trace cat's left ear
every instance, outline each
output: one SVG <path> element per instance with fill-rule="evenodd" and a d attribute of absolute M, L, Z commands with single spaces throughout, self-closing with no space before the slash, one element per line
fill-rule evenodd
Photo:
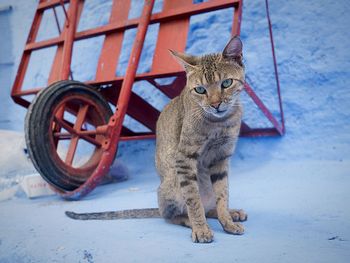
<path fill-rule="evenodd" d="M 233 60 L 237 62 L 238 62 L 239 65 L 243 66 L 242 58 L 243 60 L 242 51 L 243 45 L 241 40 L 240 40 L 239 36 L 234 36 L 234 37 L 230 39 L 230 40 L 227 44 L 222 53 L 224 59 L 229 60 Z"/>
<path fill-rule="evenodd" d="M 196 68 L 197 68 L 197 58 L 194 56 L 172 50 L 169 49 L 169 51 L 184 68 L 186 72 L 193 70 Z"/>

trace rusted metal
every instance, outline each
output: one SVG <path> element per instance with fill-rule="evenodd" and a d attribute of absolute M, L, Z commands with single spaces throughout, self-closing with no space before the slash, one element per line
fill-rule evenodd
<path fill-rule="evenodd" d="M 119 55 L 121 52 L 123 37 L 124 32 L 114 32 L 106 35 L 105 39 L 97 67 L 96 78 L 97 81 L 101 81 L 114 78 L 119 59 Z M 130 0 L 121 0 L 117 1 L 114 1 L 112 6 L 110 18 L 109 23 L 111 24 L 119 22 L 126 23 L 128 19 L 128 12 L 124 11 L 130 9 L 131 4 Z"/>
<path fill-rule="evenodd" d="M 65 44 L 63 48 L 62 60 L 62 66 L 60 74 L 60 80 L 68 79 L 70 72 L 70 68 L 72 55 L 74 39 L 76 28 L 77 22 L 78 4 L 78 0 L 74 0 L 76 1 L 71 1 L 69 7 L 69 15 L 70 19 L 66 21 L 66 27 L 68 28 L 65 32 L 65 37 L 64 35 L 65 40 Z M 61 4 L 63 5 L 61 0 Z"/>
<path fill-rule="evenodd" d="M 110 120 L 109 125 L 113 127 L 110 139 L 104 142 L 105 146 L 101 159 L 97 167 L 87 181 L 81 186 L 75 190 L 70 192 L 61 193 L 62 196 L 72 199 L 76 199 L 87 194 L 93 189 L 94 189 L 108 171 L 110 166 L 114 160 L 114 153 L 116 152 L 124 117 L 126 113 L 131 93 L 132 85 L 133 85 L 143 45 L 146 33 L 154 3 L 154 0 L 146 0 L 144 6 L 137 33 L 131 53 L 128 66 L 122 86 L 119 97 L 117 102 L 118 108 Z"/>
<path fill-rule="evenodd" d="M 50 0 L 48 1 L 44 0 L 40 0 L 38 7 L 38 9 L 36 10 L 42 11 L 61 5 L 62 1 L 63 0 Z M 65 0 L 62 2 L 67 3 L 69 2 L 69 0 Z"/>
<path fill-rule="evenodd" d="M 61 35 L 62 31 L 61 30 L 59 21 L 58 16 L 56 11 L 56 7 L 53 7 L 53 10 L 56 24 L 59 35 Z M 68 19 L 67 13 L 64 5 L 61 1 L 62 5 L 66 18 L 66 26 L 68 27 L 69 20 Z M 73 80 L 74 80 L 73 75 L 71 69 L 70 71 L 70 79 Z"/>
<path fill-rule="evenodd" d="M 281 92 L 279 78 L 277 63 L 275 52 L 274 42 L 273 35 L 272 26 L 270 16 L 269 8 L 269 4 L 268 0 L 265 0 L 266 14 L 268 24 L 270 41 L 271 45 L 272 56 L 273 58 L 274 72 L 276 83 L 278 98 L 280 114 L 281 122 L 280 120 L 281 126 L 280 135 L 283 135 L 285 132 L 285 127 L 284 114 L 282 102 Z"/>
<path fill-rule="evenodd" d="M 62 169 L 70 172 L 75 177 L 85 178 L 86 181 L 98 164 L 103 152 L 102 145 L 107 135 L 102 133 L 97 132 L 98 128 L 103 126 L 105 117 L 104 113 L 94 101 L 88 99 L 83 95 L 69 95 L 59 102 L 53 110 L 53 113 L 49 123 L 50 130 L 48 131 L 49 137 L 49 142 L 52 146 L 53 151 L 50 153 L 56 162 L 61 164 Z M 73 163 L 76 156 L 77 145 L 79 140 L 83 140 L 90 144 L 94 150 L 91 151 L 89 158 L 82 166 L 76 167 Z M 59 155 L 58 145 L 60 141 L 69 139 L 70 142 L 64 157 Z M 64 118 L 64 112 L 68 112 L 77 117 L 74 123 L 72 123 Z M 85 130 L 83 127 L 83 123 L 89 123 L 96 130 Z M 63 132 L 60 130 L 62 129 L 66 130 Z M 60 180 L 64 180 L 62 177 Z M 62 191 L 57 189 L 55 190 Z"/>
<path fill-rule="evenodd" d="M 38 93 L 43 87 L 22 87 L 30 57 L 33 51 L 54 46 L 58 46 L 48 80 L 49 84 L 59 80 L 68 79 L 71 72 L 70 67 L 74 42 L 85 39 L 103 35 L 105 37 L 101 53 L 98 60 L 95 80 L 85 82 L 97 88 L 100 92 L 110 103 L 115 105 L 117 109 L 107 124 L 95 127 L 95 130 L 85 130 L 82 124 L 89 106 L 80 109 L 74 105 L 69 109 L 76 119 L 74 124 L 64 120 L 63 109 L 58 109 L 53 119 L 52 138 L 55 148 L 60 140 L 70 140 L 70 146 L 66 157 L 61 164 L 73 169 L 72 164 L 78 139 L 83 139 L 98 149 L 99 157 L 92 172 L 81 186 L 72 191 L 57 190 L 63 197 L 76 199 L 90 192 L 100 181 L 103 176 L 108 170 L 118 146 L 118 141 L 124 141 L 154 138 L 156 122 L 160 112 L 142 98 L 132 91 L 132 86 L 135 81 L 145 80 L 170 98 L 176 97 L 184 87 L 186 80 L 183 70 L 169 55 L 168 49 L 173 49 L 179 51 L 185 51 L 191 16 L 207 12 L 228 8 L 233 8 L 232 35 L 239 35 L 241 29 L 243 0 L 213 0 L 195 5 L 192 0 L 164 0 L 162 12 L 151 14 L 154 0 L 146 0 L 142 15 L 138 18 L 128 20 L 128 14 L 131 7 L 131 0 L 113 0 L 108 24 L 79 32 L 76 29 L 84 4 L 83 0 L 40 0 L 30 31 L 12 90 L 11 96 L 15 102 L 25 107 L 29 107 L 30 101 L 25 97 Z M 250 97 L 271 123 L 273 127 L 251 128 L 243 121 L 240 135 L 252 137 L 281 135 L 285 132 L 283 111 L 274 45 L 268 4 L 265 0 L 267 18 L 269 30 L 281 119 L 279 122 L 254 91 L 248 81 L 245 85 L 245 90 Z M 139 59 L 148 24 L 160 23 L 153 59 L 150 72 L 136 74 Z M 55 8 L 54 13 L 60 36 L 41 41 L 36 41 L 38 30 L 45 10 L 62 6 L 66 20 L 61 31 Z M 121 52 L 125 31 L 137 27 L 137 33 L 125 76 L 116 76 L 116 70 Z M 126 113 L 130 116 L 148 128 L 151 132 L 135 132 L 122 125 Z M 156 82 L 157 78 L 175 77 L 171 84 L 162 85 Z M 65 3 L 69 3 L 68 11 L 65 10 Z M 62 132 L 62 126 L 66 131 Z"/>
<path fill-rule="evenodd" d="M 66 27 L 69 27 L 70 20 L 66 10 L 64 1 L 62 0 L 60 2 L 60 4 L 63 10 L 66 20 Z M 70 17 L 74 18 L 77 16 L 72 16 Z"/>
<path fill-rule="evenodd" d="M 31 53 L 25 50 L 23 53 L 18 70 L 16 75 L 11 94 L 12 97 L 17 95 L 21 96 L 22 90 L 22 86 L 26 71 L 29 63 L 30 55 Z M 35 41 L 43 15 L 42 11 L 38 9 L 35 14 L 29 34 L 27 39 L 26 44 L 29 44 Z M 25 107 L 29 106 L 28 102 L 22 98 L 14 98 L 15 102 Z"/>
<path fill-rule="evenodd" d="M 150 21 L 150 24 L 159 23 L 163 23 L 168 21 L 172 21 L 178 19 L 185 18 L 189 19 L 193 15 L 209 12 L 231 7 L 235 7 L 241 1 L 237 0 L 219 0 L 207 2 L 200 4 L 191 4 L 186 8 L 182 7 L 180 8 L 178 4 L 179 0 L 175 1 L 170 1 L 172 6 L 177 7 L 176 9 L 172 8 L 166 12 L 166 11 L 157 14 L 153 14 Z M 123 32 L 128 29 L 136 28 L 139 22 L 139 18 L 134 19 L 126 20 L 121 19 L 116 20 L 106 25 L 91 29 L 85 30 L 80 32 L 76 32 L 74 40 L 82 40 L 88 38 L 109 34 L 115 32 Z M 57 45 L 65 40 L 58 38 L 54 38 L 51 40 L 41 41 L 27 47 L 26 50 L 30 50 L 34 47 L 35 49 L 39 49 Z M 125 15 L 129 13 L 124 11 L 126 9 L 121 9 Z M 188 0 L 184 2 L 193 3 Z M 73 3 L 78 0 L 72 0 Z M 165 1 L 165 3 L 169 2 L 169 1 Z M 125 1 L 121 1 L 122 3 Z M 185 39 L 179 38 L 185 40 Z"/>
<path fill-rule="evenodd" d="M 61 35 L 61 30 L 59 21 L 58 16 L 56 10 L 55 6 L 54 8 L 53 6 L 53 11 L 55 19 L 56 24 L 58 31 L 59 35 Z"/>
<path fill-rule="evenodd" d="M 259 107 L 263 113 L 274 126 L 274 127 L 282 136 L 283 132 L 282 127 L 281 128 L 280 124 L 275 118 L 269 110 L 257 95 L 249 85 L 248 83 L 245 83 L 244 86 L 247 93 L 252 99 Z"/>

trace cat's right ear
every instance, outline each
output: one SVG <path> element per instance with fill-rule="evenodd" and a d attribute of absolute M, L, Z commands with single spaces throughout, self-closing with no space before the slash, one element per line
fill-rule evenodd
<path fill-rule="evenodd" d="M 234 36 L 234 37 L 230 39 L 223 51 L 222 54 L 224 59 L 238 62 L 239 65 L 243 66 L 242 59 L 243 59 L 242 52 L 243 45 L 241 40 L 240 40 L 239 36 Z"/>
<path fill-rule="evenodd" d="M 169 49 L 169 51 L 174 58 L 183 66 L 186 72 L 196 69 L 197 62 L 197 58 L 194 56 L 172 50 Z"/>

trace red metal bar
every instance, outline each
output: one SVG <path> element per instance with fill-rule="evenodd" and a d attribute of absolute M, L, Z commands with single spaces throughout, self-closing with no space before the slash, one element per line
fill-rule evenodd
<path fill-rule="evenodd" d="M 136 133 L 127 128 L 128 127 L 123 126 L 122 129 L 121 133 L 121 137 L 124 136 L 132 136 L 136 134 Z"/>
<path fill-rule="evenodd" d="M 178 17 L 174 16 L 170 21 L 164 21 L 160 24 L 156 46 L 154 53 L 152 67 L 152 72 L 155 73 L 181 71 L 184 69 L 171 57 L 169 50 L 170 49 L 179 51 L 184 52 L 186 47 L 186 42 L 190 21 L 190 17 Z M 178 13 L 180 9 L 184 11 L 182 12 L 187 12 L 184 10 L 191 10 L 193 5 L 192 0 L 180 0 L 176 1 L 168 0 L 163 1 L 163 10 L 161 14 L 168 14 L 174 12 Z"/>
<path fill-rule="evenodd" d="M 180 7 L 172 9 L 158 13 L 152 15 L 150 23 L 152 24 L 157 23 L 162 23 L 168 21 L 172 21 L 178 19 L 184 18 L 188 18 L 193 15 L 199 14 L 231 7 L 239 6 L 239 0 L 221 0 L 219 3 L 212 1 L 202 3 L 185 7 Z M 81 40 L 101 35 L 108 34 L 115 32 L 118 32 L 137 27 L 139 22 L 139 18 L 124 21 L 116 20 L 117 22 L 110 23 L 106 25 L 95 28 L 82 31 L 75 33 L 74 40 Z M 64 40 L 56 38 L 51 40 L 43 41 L 33 44 L 27 47 L 26 50 L 39 49 L 51 46 L 58 44 Z M 72 0 L 73 2 L 78 0 Z"/>
<path fill-rule="evenodd" d="M 69 12 L 70 22 L 68 26 L 68 30 L 65 33 L 65 44 L 63 48 L 62 65 L 62 66 L 60 74 L 60 80 L 64 80 L 69 78 L 70 70 L 71 59 L 72 55 L 74 39 L 76 28 L 77 17 L 78 9 L 78 1 L 80 0 L 71 0 L 69 7 Z M 69 23 L 66 23 L 66 27 L 67 25 Z"/>
<path fill-rule="evenodd" d="M 58 32 L 61 37 L 61 30 L 59 21 L 58 16 L 56 10 L 56 9 L 54 6 L 53 9 L 55 19 Z M 65 13 L 66 17 L 66 28 L 68 23 L 69 23 L 67 14 L 63 1 L 61 1 L 62 7 Z M 74 79 L 73 76 L 71 69 L 70 71 L 70 78 L 73 80 Z M 56 51 L 56 53 L 59 52 L 61 51 Z"/>
<path fill-rule="evenodd" d="M 43 1 L 39 4 L 38 9 L 38 10 L 45 11 L 43 10 L 51 8 L 61 5 L 61 0 L 52 0 L 50 1 Z M 69 0 L 65 0 L 62 2 L 66 3 L 70 1 Z"/>
<path fill-rule="evenodd" d="M 145 0 L 144 7 L 131 53 L 127 69 L 121 90 L 117 103 L 117 110 L 111 118 L 108 125 L 111 127 L 111 134 L 110 141 L 106 140 L 104 144 L 104 151 L 97 167 L 87 181 L 77 189 L 71 192 L 62 193 L 62 196 L 73 199 L 79 198 L 85 195 L 95 188 L 98 183 L 100 182 L 104 175 L 108 172 L 109 168 L 113 161 L 119 139 L 123 121 L 128 105 L 131 93 L 132 85 L 133 85 L 143 45 L 146 33 L 150 20 L 152 10 L 154 4 L 154 0 Z"/>
<path fill-rule="evenodd" d="M 62 126 L 57 123 L 56 120 L 58 119 L 63 120 L 64 116 L 65 108 L 66 107 L 66 103 L 63 103 L 63 104 L 57 112 L 54 117 L 53 125 L 52 130 L 52 132 L 56 133 L 60 133 L 62 128 Z M 54 144 L 56 148 L 57 149 L 59 141 L 59 138 L 55 137 L 57 138 L 54 138 Z"/>
<path fill-rule="evenodd" d="M 64 12 L 64 14 L 66 18 L 66 27 L 69 27 L 70 20 L 69 18 L 65 7 L 64 2 L 63 0 L 60 0 L 60 4 Z"/>
<path fill-rule="evenodd" d="M 119 141 L 124 141 L 141 140 L 150 139 L 154 139 L 156 138 L 155 134 L 150 134 L 148 135 L 142 135 L 126 136 L 120 136 Z"/>
<path fill-rule="evenodd" d="M 24 52 L 22 56 L 13 86 L 11 93 L 12 98 L 16 103 L 16 101 L 13 96 L 16 94 L 20 93 L 24 79 L 27 68 L 29 63 L 30 57 L 30 53 Z M 43 12 L 38 10 L 37 10 L 35 15 L 33 21 L 27 40 L 26 44 L 28 44 L 34 41 L 35 41 L 36 37 L 38 33 L 40 24 L 43 16 Z"/>
<path fill-rule="evenodd" d="M 26 108 L 28 108 L 30 106 L 30 102 L 29 101 L 17 96 L 13 96 L 11 95 L 12 98 L 14 102 Z"/>
<path fill-rule="evenodd" d="M 186 18 L 194 15 L 226 8 L 233 7 L 237 6 L 241 0 L 222 0 L 218 1 L 210 1 L 198 4 L 194 4 L 182 7 L 177 7 L 176 9 L 168 10 L 167 12 L 163 12 L 152 15 L 151 22 L 152 24 L 181 18 Z M 173 0 L 170 1 L 173 2 Z"/>
<path fill-rule="evenodd" d="M 241 25 L 241 21 L 243 5 L 243 0 L 240 0 L 242 1 L 238 2 L 236 7 L 234 11 L 234 16 L 232 28 L 232 35 L 235 36 L 237 35 L 238 36 L 240 35 Z"/>
<path fill-rule="evenodd" d="M 166 85 L 160 85 L 156 82 L 154 78 L 148 79 L 147 80 L 149 83 L 153 85 L 171 99 L 175 97 L 180 93 L 182 88 L 186 85 L 186 77 L 184 73 L 183 74 L 177 77 L 176 78 L 172 84 Z"/>
<path fill-rule="evenodd" d="M 219 3 L 212 1 L 185 7 L 171 9 L 166 12 L 165 11 L 158 13 L 152 15 L 150 22 L 151 24 L 156 23 L 162 23 L 167 21 L 171 21 L 175 19 L 188 18 L 193 15 L 217 10 L 236 6 L 239 0 L 221 0 Z M 134 28 L 139 24 L 139 20 L 137 17 L 136 19 L 132 19 L 125 22 L 112 23 L 107 25 L 79 32 L 76 35 L 76 40 L 79 40 L 92 37 L 110 33 L 122 30 L 123 31 L 129 29 Z"/>
<path fill-rule="evenodd" d="M 269 110 L 249 85 L 250 84 L 246 83 L 244 84 L 245 90 L 252 99 L 261 110 L 263 113 L 269 120 L 278 131 L 282 136 L 283 132 L 282 128 L 278 122 Z"/>
<path fill-rule="evenodd" d="M 53 6 L 53 11 L 55 19 L 56 24 L 58 31 L 59 35 L 61 35 L 61 30 L 59 21 L 58 16 L 56 10 L 55 6 L 54 8 Z"/>
<path fill-rule="evenodd" d="M 255 128 L 248 131 L 241 132 L 240 135 L 242 137 L 263 137 L 270 136 L 268 137 L 275 136 L 279 136 L 281 135 L 279 131 L 277 129 L 273 128 Z"/>
<path fill-rule="evenodd" d="M 64 38 L 60 36 L 54 38 L 42 41 L 31 43 L 29 43 L 26 45 L 24 50 L 27 51 L 32 51 L 44 48 L 51 47 L 64 42 Z"/>
<path fill-rule="evenodd" d="M 83 105 L 85 106 L 81 106 L 77 114 L 76 121 L 73 128 L 75 132 L 72 134 L 72 138 L 69 146 L 65 161 L 68 165 L 72 165 L 77 146 L 78 145 L 79 137 L 77 133 L 78 132 L 80 131 L 83 124 L 85 120 L 87 112 L 88 112 L 89 105 Z"/>
<path fill-rule="evenodd" d="M 117 104 L 118 108 L 114 115 L 117 121 L 114 142 L 117 143 L 122 124 L 130 99 L 132 86 L 134 82 L 138 65 L 146 33 L 150 21 L 151 13 L 153 8 L 154 0 L 145 0 L 144 6 L 142 14 L 138 28 L 137 34 L 135 38 L 128 65 L 127 69 L 118 100 Z"/>
<path fill-rule="evenodd" d="M 157 120 L 160 114 L 161 113 L 147 102 L 137 95 L 134 93 L 132 91 L 129 100 L 127 111 L 128 114 L 154 132 L 155 132 Z"/>
<path fill-rule="evenodd" d="M 73 127 L 74 125 L 67 121 L 62 119 L 64 111 L 60 111 L 62 112 L 58 112 L 59 117 L 55 116 L 54 119 L 54 120 L 57 124 L 59 126 L 63 128 L 69 132 L 70 133 L 74 135 L 78 134 L 81 138 L 82 139 L 96 146 L 97 147 L 101 147 L 101 144 L 96 140 L 83 132 L 77 132 Z"/>
<path fill-rule="evenodd" d="M 21 91 L 17 93 L 13 93 L 12 95 L 13 97 L 20 96 L 24 96 L 37 94 L 42 88 L 35 88 L 33 89 L 29 89 Z"/>
<path fill-rule="evenodd" d="M 48 84 L 50 84 L 61 79 L 60 75 L 63 66 L 62 61 L 64 45 L 65 45 L 64 37 L 67 33 L 65 32 L 70 29 L 66 26 L 67 22 L 68 21 L 65 21 L 61 35 L 62 39 L 63 40 L 59 42 L 57 46 L 57 50 L 55 56 L 51 69 L 48 81 Z M 76 23 L 77 25 L 83 8 L 84 2 L 84 1 L 79 1 L 78 6 L 78 14 L 76 19 Z M 70 71 L 70 76 L 72 80 L 73 78 L 73 74 L 71 70 Z"/>
<path fill-rule="evenodd" d="M 79 139 L 80 138 L 76 135 L 72 135 L 72 137 L 69 146 L 66 156 L 65 161 L 66 164 L 72 166 L 73 161 L 77 147 Z"/>
<path fill-rule="evenodd" d="M 280 86 L 278 71 L 276 58 L 274 44 L 272 27 L 269 10 L 269 4 L 268 0 L 265 0 L 266 12 L 269 30 L 269 34 L 270 38 L 271 48 L 273 60 L 275 77 L 276 80 L 277 90 L 279 101 L 279 107 L 281 116 L 281 123 L 282 127 L 281 129 L 283 135 L 285 132 L 285 128 L 284 113 L 282 104 L 282 100 Z"/>
<path fill-rule="evenodd" d="M 139 74 L 135 76 L 135 81 L 145 80 L 150 81 L 151 85 L 152 84 L 154 83 L 153 79 L 160 78 L 179 76 L 180 79 L 174 83 L 175 85 L 179 86 L 184 87 L 183 83 L 185 83 L 185 80 L 180 78 L 184 77 L 184 72 L 182 71 L 177 71 L 179 72 L 168 73 L 170 72 L 164 73 L 155 74 L 149 73 L 145 73 Z M 95 81 L 87 81 L 86 83 L 90 85 L 98 87 L 102 85 L 106 85 L 111 84 L 120 83 L 123 81 L 124 77 L 120 76 L 119 77 L 109 78 L 111 79 L 106 79 L 98 81 L 94 80 Z M 33 89 L 21 90 L 20 92 L 16 93 L 13 94 L 14 97 L 30 95 L 37 94 L 40 90 L 44 88 L 45 87 L 38 87 Z M 170 92 L 169 90 L 169 94 L 164 92 L 166 95 L 170 97 L 175 95 L 176 96 L 180 93 L 178 92 L 175 93 L 174 91 Z M 158 87 L 164 87 L 159 89 L 163 91 L 162 89 L 171 89 L 170 85 L 167 85 Z M 117 90 L 112 92 L 117 93 Z M 114 103 L 116 102 L 114 101 L 110 101 Z M 174 95 L 170 95 L 170 93 L 172 94 Z"/>
<path fill-rule="evenodd" d="M 120 32 L 116 32 L 106 35 L 101 52 L 97 68 L 96 77 L 98 81 L 107 79 L 114 78 L 122 46 L 124 32 L 122 31 Z M 118 22 L 125 23 L 128 19 L 128 12 L 125 12 L 125 10 L 129 10 L 131 5 L 130 0 L 118 0 L 113 2 L 109 24 Z"/>

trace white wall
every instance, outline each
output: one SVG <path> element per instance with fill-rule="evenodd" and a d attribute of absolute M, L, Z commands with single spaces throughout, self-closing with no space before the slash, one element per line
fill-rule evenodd
<path fill-rule="evenodd" d="M 241 139 L 237 149 L 237 156 L 243 159 L 261 156 L 268 158 L 297 159 L 309 158 L 332 159 L 339 160 L 350 157 L 350 108 L 349 104 L 350 98 L 349 88 L 350 84 L 350 31 L 348 27 L 350 23 L 350 7 L 347 0 L 334 1 L 330 0 L 292 0 L 288 1 L 270 0 L 270 5 L 281 84 L 286 120 L 287 134 L 282 138 Z M 9 100 L 10 90 L 37 3 L 32 0 L 0 0 L 0 7 L 11 5 L 13 10 L 0 13 L 0 32 L 5 38 L 0 39 L 0 90 L 0 128 L 22 130 L 24 114 L 24 110 Z M 271 56 L 266 24 L 264 0 L 245 0 L 241 36 L 244 43 L 244 55 L 248 75 L 256 83 L 255 90 L 272 109 L 276 110 L 276 96 L 272 71 Z M 227 24 L 225 15 L 217 14 L 210 16 L 196 18 L 190 36 L 187 51 L 195 54 L 217 51 L 227 42 Z M 104 8 L 109 6 L 109 0 L 89 0 L 90 7 L 85 10 L 87 16 L 86 23 L 90 25 L 92 19 L 105 24 L 106 14 Z M 259 124 L 261 115 L 247 102 L 245 106 L 246 117 L 251 123 Z M 92 63 L 86 63 L 82 60 L 73 65 L 74 70 L 84 71 L 81 78 L 89 77 L 93 69 Z M 157 103 L 164 104 L 163 98 L 147 94 L 145 87 L 140 93 Z M 75 51 L 77 56 L 85 48 L 90 48 L 88 43 Z M 32 67 L 40 69 L 44 63 L 37 63 Z M 41 79 L 40 74 L 33 78 L 33 82 Z M 132 0 L 137 4 L 142 0 Z"/>

